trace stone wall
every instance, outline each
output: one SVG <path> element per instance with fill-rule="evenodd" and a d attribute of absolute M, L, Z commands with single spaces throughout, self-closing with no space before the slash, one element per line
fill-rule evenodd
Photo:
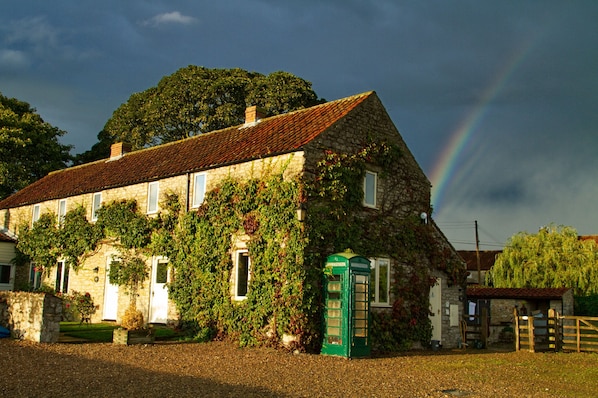
<path fill-rule="evenodd" d="M 60 330 L 60 323 L 62 312 L 62 300 L 55 296 L 44 293 L 12 292 L 0 292 L 0 324 L 11 331 L 11 336 L 19 339 L 38 342 L 51 343 L 58 341 Z"/>

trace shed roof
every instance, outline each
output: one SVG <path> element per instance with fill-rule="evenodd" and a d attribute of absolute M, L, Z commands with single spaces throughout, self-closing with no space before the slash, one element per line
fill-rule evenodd
<path fill-rule="evenodd" d="M 371 91 L 297 111 L 262 119 L 258 123 L 227 128 L 178 141 L 129 153 L 116 160 L 106 159 L 53 172 L 0 202 L 0 209 L 15 207 L 61 198 L 165 178 L 297 151 L 344 117 L 352 110 L 370 96 L 376 96 L 375 92 Z"/>

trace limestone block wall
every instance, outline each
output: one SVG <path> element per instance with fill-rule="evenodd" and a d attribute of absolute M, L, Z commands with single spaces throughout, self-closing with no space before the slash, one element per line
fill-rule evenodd
<path fill-rule="evenodd" d="M 59 298 L 50 294 L 40 293 L 16 292 L 0 292 L 0 324 L 10 330 L 12 337 L 20 339 L 38 342 L 51 343 L 58 341 L 60 330 L 60 324 L 62 312 L 62 300 Z"/>

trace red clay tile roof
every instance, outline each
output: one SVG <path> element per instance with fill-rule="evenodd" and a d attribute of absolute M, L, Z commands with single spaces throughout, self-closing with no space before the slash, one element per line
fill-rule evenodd
<path fill-rule="evenodd" d="M 490 269 L 494 265 L 495 259 L 498 254 L 503 252 L 499 250 L 497 251 L 480 251 L 480 266 L 481 270 L 486 271 Z M 476 251 L 458 251 L 458 253 L 463 259 L 467 265 L 467 270 L 477 270 L 477 262 Z"/>
<path fill-rule="evenodd" d="M 376 95 L 373 91 L 330 102 L 305 109 L 264 119 L 251 127 L 236 126 L 171 143 L 129 153 L 117 160 L 109 161 L 103 160 L 54 172 L 37 181 L 0 202 L 0 209 L 15 207 L 53 199 L 61 198 L 164 178 L 297 151 L 345 116 L 368 97 Z"/>
<path fill-rule="evenodd" d="M 560 299 L 566 292 L 570 290 L 569 288 L 497 288 L 483 287 L 475 288 L 467 287 L 467 298 L 490 299 L 490 298 L 501 299 Z"/>

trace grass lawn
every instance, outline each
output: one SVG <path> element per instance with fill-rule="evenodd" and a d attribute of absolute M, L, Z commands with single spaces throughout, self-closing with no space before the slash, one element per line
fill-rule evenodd
<path fill-rule="evenodd" d="M 65 336 L 78 339 L 82 339 L 91 342 L 112 342 L 113 330 L 120 326 L 110 323 L 81 324 L 78 322 L 60 322 L 60 332 Z M 178 332 L 168 327 L 160 325 L 154 325 L 156 340 L 174 340 L 183 339 L 183 336 Z"/>

